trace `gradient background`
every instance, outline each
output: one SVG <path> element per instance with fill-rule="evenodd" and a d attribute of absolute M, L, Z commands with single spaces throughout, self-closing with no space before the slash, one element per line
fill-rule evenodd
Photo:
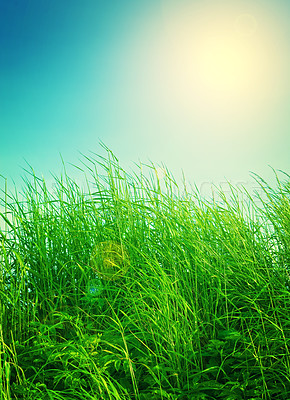
<path fill-rule="evenodd" d="M 134 169 L 133 162 L 153 160 L 157 164 L 164 163 L 179 181 L 182 169 L 188 181 L 196 184 L 203 194 L 209 190 L 210 182 L 223 186 L 227 180 L 236 185 L 243 184 L 251 191 L 255 186 L 248 172 L 254 171 L 270 182 L 274 182 L 271 167 L 289 172 L 290 162 L 290 135 L 289 130 L 290 108 L 290 0 L 256 1 L 174 0 L 0 0 L 0 174 L 8 179 L 9 186 L 13 181 L 20 186 L 26 159 L 39 176 L 43 175 L 47 181 L 51 182 L 50 171 L 58 175 L 62 168 L 60 153 L 66 162 L 79 164 L 80 152 L 89 155 L 90 151 L 105 155 L 98 141 L 102 140 L 116 155 L 126 170 Z M 77 170 L 72 169 L 69 174 L 79 179 Z"/>

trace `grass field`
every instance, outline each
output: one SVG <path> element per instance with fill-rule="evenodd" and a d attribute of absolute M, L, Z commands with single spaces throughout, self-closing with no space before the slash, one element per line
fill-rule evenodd
<path fill-rule="evenodd" d="M 88 189 L 84 190 L 65 174 L 55 178 L 54 191 L 47 189 L 45 182 L 33 173 L 27 177 L 24 198 L 3 190 L 1 198 L 3 212 L 0 216 L 4 227 L 0 233 L 0 388 L 1 400 L 19 399 L 88 400 L 98 399 L 181 400 L 200 400 L 211 399 L 232 400 L 290 400 L 290 190 L 289 175 L 282 173 L 276 174 L 277 184 L 274 189 L 260 178 L 255 177 L 264 195 L 258 203 L 249 193 L 231 186 L 231 200 L 220 192 L 219 199 L 203 200 L 196 191 L 184 187 L 180 190 L 168 170 L 161 187 L 154 165 L 146 166 L 152 177 L 147 179 L 141 167 L 138 173 L 130 175 L 123 171 L 114 155 L 108 149 L 107 158 L 85 157 L 81 167 L 87 175 Z"/>

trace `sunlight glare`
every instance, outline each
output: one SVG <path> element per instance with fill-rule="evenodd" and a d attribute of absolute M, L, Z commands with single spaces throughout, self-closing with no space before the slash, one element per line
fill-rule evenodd
<path fill-rule="evenodd" d="M 165 50 L 164 69 L 166 78 L 165 89 L 167 88 L 167 102 L 172 101 L 176 106 L 171 105 L 170 109 L 180 113 L 180 119 L 184 119 L 187 113 L 193 114 L 202 120 L 210 129 L 218 123 L 232 125 L 250 118 L 254 115 L 258 119 L 261 112 L 271 106 L 280 90 L 283 77 L 282 65 L 285 60 L 282 43 L 278 43 L 277 35 L 271 16 L 264 13 L 257 7 L 253 13 L 242 13 L 242 5 L 231 7 L 227 6 L 223 7 L 213 3 L 203 7 L 187 6 L 181 7 L 176 2 L 176 7 L 164 7 Z"/>

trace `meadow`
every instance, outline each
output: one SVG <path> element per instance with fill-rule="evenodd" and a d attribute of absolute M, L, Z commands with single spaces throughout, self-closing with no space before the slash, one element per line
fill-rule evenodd
<path fill-rule="evenodd" d="M 1 198 L 3 227 L 0 231 L 0 399 L 55 400 L 208 400 L 290 400 L 290 183 L 288 174 L 274 171 L 277 183 L 272 188 L 260 177 L 254 176 L 263 196 L 257 197 L 230 184 L 231 195 L 229 200 L 220 190 L 218 198 L 204 200 L 194 188 L 188 189 L 186 181 L 181 189 L 167 169 L 162 183 L 153 164 L 139 166 L 137 172 L 128 175 L 121 167 L 115 155 L 107 148 L 107 157 L 85 156 L 79 168 L 86 174 L 87 186 L 85 190 L 65 173 L 55 179 L 54 190 L 48 190 L 46 183 L 31 170 L 27 175 L 22 196 L 4 189 Z"/>

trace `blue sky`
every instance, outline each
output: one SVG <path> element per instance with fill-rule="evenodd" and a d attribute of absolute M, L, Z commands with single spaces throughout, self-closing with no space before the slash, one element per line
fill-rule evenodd
<path fill-rule="evenodd" d="M 290 10 L 289 2 L 283 0 L 267 1 L 137 0 L 108 1 L 88 0 L 0 0 L 0 174 L 20 185 L 26 160 L 38 174 L 50 180 L 50 171 L 57 174 L 62 170 L 60 153 L 66 162 L 77 164 L 81 153 L 104 153 L 99 144 L 100 139 L 113 151 L 126 169 L 134 168 L 133 162 L 152 160 L 157 163 L 164 163 L 178 179 L 182 168 L 187 179 L 203 190 L 209 187 L 209 182 L 223 185 L 226 179 L 235 184 L 245 184 L 250 191 L 254 186 L 248 172 L 253 171 L 271 181 L 273 175 L 269 166 L 289 172 L 290 160 L 289 108 L 290 104 L 290 30 L 289 26 Z"/>

